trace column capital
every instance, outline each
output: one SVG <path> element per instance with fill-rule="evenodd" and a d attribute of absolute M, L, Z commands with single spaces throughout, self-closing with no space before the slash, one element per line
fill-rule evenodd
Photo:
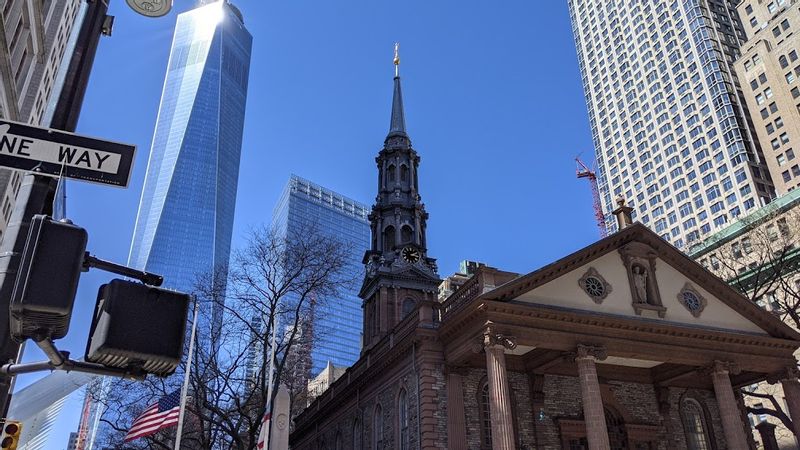
<path fill-rule="evenodd" d="M 779 382 L 786 381 L 797 381 L 800 376 L 800 369 L 796 366 L 787 366 L 777 372 L 768 375 L 766 379 L 769 384 L 775 384 Z"/>
<path fill-rule="evenodd" d="M 741 370 L 740 366 L 736 363 L 731 361 L 724 361 L 716 360 L 710 365 L 700 370 L 707 374 L 722 374 L 735 375 L 739 374 Z"/>
<path fill-rule="evenodd" d="M 502 334 L 498 333 L 488 332 L 483 335 L 483 342 L 485 347 L 503 347 L 506 349 L 511 350 L 515 349 L 517 345 L 515 337 Z"/>
<path fill-rule="evenodd" d="M 594 346 L 590 345 L 578 344 L 575 352 L 570 354 L 571 357 L 576 360 L 590 358 L 599 361 L 604 361 L 607 357 L 607 349 L 603 346 Z"/>
<path fill-rule="evenodd" d="M 484 334 L 475 339 L 472 344 L 472 349 L 474 353 L 479 353 L 487 349 L 500 347 L 501 348 L 511 350 L 515 349 L 517 346 L 515 337 L 493 332 L 492 330 L 487 330 Z"/>

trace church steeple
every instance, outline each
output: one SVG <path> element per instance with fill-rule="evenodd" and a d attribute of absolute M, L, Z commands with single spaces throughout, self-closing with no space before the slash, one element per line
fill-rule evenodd
<path fill-rule="evenodd" d="M 394 88 L 389 136 L 396 134 L 407 136 L 406 130 L 401 85 L 399 76 L 394 77 Z"/>
<path fill-rule="evenodd" d="M 399 57 L 396 44 L 394 62 L 395 68 L 394 85 L 389 133 L 376 159 L 378 171 L 378 194 L 369 217 L 372 235 L 371 249 L 366 252 L 363 262 L 366 266 L 366 276 L 359 296 L 364 300 L 364 349 L 368 348 L 378 341 L 421 301 L 435 301 L 439 280 L 435 259 L 427 257 L 426 231 L 428 215 L 419 193 L 418 174 L 420 157 L 412 147 L 410 138 L 407 134 L 399 72 Z"/>
<path fill-rule="evenodd" d="M 401 85 L 399 73 L 399 66 L 400 62 L 399 55 L 399 44 L 395 43 L 395 52 L 394 63 L 395 67 L 394 88 L 392 106 L 389 134 L 387 138 L 397 135 L 407 137 L 403 103 Z"/>

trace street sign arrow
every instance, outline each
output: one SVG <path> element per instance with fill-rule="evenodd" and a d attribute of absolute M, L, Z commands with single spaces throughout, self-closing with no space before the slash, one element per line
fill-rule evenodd
<path fill-rule="evenodd" d="M 91 138 L 62 131 L 35 127 L 20 123 L 0 119 L 0 166 L 18 170 L 29 171 L 39 168 L 42 175 L 61 176 L 86 181 L 122 187 L 127 187 L 136 150 L 135 146 Z"/>

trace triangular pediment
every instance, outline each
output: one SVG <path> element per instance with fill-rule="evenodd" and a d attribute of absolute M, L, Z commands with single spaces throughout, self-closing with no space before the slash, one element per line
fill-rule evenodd
<path fill-rule="evenodd" d="M 488 299 L 502 300 L 589 313 L 627 317 L 633 320 L 654 321 L 668 324 L 794 339 L 798 338 L 797 333 L 779 320 L 741 295 L 715 276 L 641 225 L 635 225 L 539 270 L 518 278 L 483 296 Z M 647 277 L 638 275 L 640 268 L 631 269 L 631 255 L 625 256 L 628 248 L 645 249 L 648 257 L 634 260 L 649 268 Z M 645 296 L 650 303 L 642 303 L 640 296 Z"/>
<path fill-rule="evenodd" d="M 395 286 L 416 289 L 420 289 L 425 291 L 436 292 L 441 281 L 437 274 L 416 265 L 406 264 L 399 264 L 380 268 L 372 273 L 367 273 L 363 282 L 359 295 L 360 298 L 368 298 L 380 286 Z"/>
<path fill-rule="evenodd" d="M 393 271 L 393 275 L 406 278 L 422 279 L 426 279 L 440 283 L 441 281 L 437 275 L 425 270 L 417 265 L 407 265 L 401 269 Z"/>

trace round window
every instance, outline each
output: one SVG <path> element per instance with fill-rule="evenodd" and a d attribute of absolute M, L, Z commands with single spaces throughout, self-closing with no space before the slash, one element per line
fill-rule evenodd
<path fill-rule="evenodd" d="M 696 311 L 700 309 L 701 304 L 700 300 L 696 294 L 690 291 L 684 291 L 682 295 L 685 303 L 688 309 L 692 311 Z"/>
<path fill-rule="evenodd" d="M 588 294 L 593 297 L 602 297 L 606 291 L 605 284 L 597 277 L 590 276 L 585 279 L 585 289 Z"/>

